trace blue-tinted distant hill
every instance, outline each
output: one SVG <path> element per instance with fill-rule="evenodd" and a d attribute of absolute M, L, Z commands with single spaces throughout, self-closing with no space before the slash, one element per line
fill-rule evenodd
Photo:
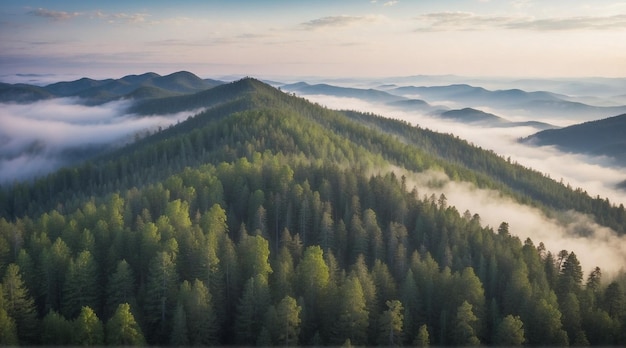
<path fill-rule="evenodd" d="M 576 153 L 583 153 L 587 154 L 608 156 L 614 158 L 621 166 L 626 166 L 626 114 L 621 115 L 595 121 L 587 122 L 559 129 L 545 130 L 535 134 L 522 140 L 523 142 L 538 145 L 554 145 L 564 151 Z"/>
<path fill-rule="evenodd" d="M 117 79 L 96 80 L 87 78 L 83 78 L 74 81 L 54 83 L 43 87 L 24 84 L 0 84 L 0 102 L 11 102 L 26 103 L 46 99 L 61 97 L 78 97 L 84 104 L 99 104 L 119 99 L 152 99 L 199 92 L 220 85 L 222 81 L 201 78 L 189 72 L 182 71 L 164 76 L 151 72 L 138 75 L 130 75 Z"/>
<path fill-rule="evenodd" d="M 528 126 L 543 130 L 555 128 L 557 127 L 547 123 L 535 121 L 517 122 L 513 122 L 499 116 L 476 109 L 472 108 L 465 108 L 461 109 L 457 109 L 443 112 L 438 117 L 471 124 L 502 128 L 509 127 Z"/>
<path fill-rule="evenodd" d="M 490 90 L 465 84 L 454 84 L 445 86 L 406 86 L 393 89 L 388 92 L 399 95 L 421 98 L 431 103 L 436 102 L 451 101 L 461 106 L 474 108 L 485 106 L 494 108 L 514 110 L 519 113 L 535 116 L 540 115 L 556 115 L 583 120 L 618 114 L 626 112 L 626 106 L 596 106 L 570 100 L 570 97 L 544 91 L 536 91 L 530 92 L 519 89 L 495 90 Z"/>
<path fill-rule="evenodd" d="M 379 102 L 388 103 L 406 100 L 407 98 L 374 89 L 365 89 L 346 87 L 342 87 L 326 84 L 317 84 L 313 85 L 303 82 L 298 82 L 300 83 L 289 84 L 281 86 L 281 89 L 288 91 L 312 95 L 325 95 L 366 100 L 372 102 Z"/>

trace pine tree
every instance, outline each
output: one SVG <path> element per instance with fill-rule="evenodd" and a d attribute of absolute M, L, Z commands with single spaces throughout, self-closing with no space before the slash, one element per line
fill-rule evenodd
<path fill-rule="evenodd" d="M 298 338 L 300 331 L 300 322 L 301 324 L 300 314 L 302 307 L 298 305 L 295 299 L 289 296 L 285 296 L 276 307 L 276 312 L 277 322 L 280 326 L 277 337 L 279 345 L 280 344 L 284 343 L 285 346 L 298 346 Z"/>
<path fill-rule="evenodd" d="M 478 322 L 478 318 L 474 314 L 472 310 L 473 306 L 466 301 L 465 301 L 457 308 L 456 319 L 456 324 L 454 330 L 454 342 L 458 345 L 470 345 L 475 346 L 481 344 L 475 332 L 474 326 Z"/>
<path fill-rule="evenodd" d="M 413 344 L 417 347 L 428 347 L 430 344 L 429 334 L 428 329 L 426 324 L 423 324 L 419 329 L 417 334 L 413 342 Z"/>
<path fill-rule="evenodd" d="M 79 316 L 74 320 L 73 325 L 72 343 L 76 345 L 85 346 L 96 346 L 104 344 L 104 329 L 102 323 L 91 308 L 84 306 L 81 310 Z"/>
<path fill-rule="evenodd" d="M 36 315 L 37 315 L 34 301 L 30 295 L 22 280 L 19 267 L 15 264 L 10 264 L 7 268 L 4 276 L 2 280 L 2 286 L 4 306 L 8 317 L 14 319 L 18 338 L 21 344 L 35 343 L 38 337 L 37 332 L 38 323 Z"/>
<path fill-rule="evenodd" d="M 81 308 L 85 306 L 92 308 L 98 308 L 99 291 L 97 273 L 97 267 L 93 258 L 90 252 L 85 250 L 78 254 L 75 260 L 70 261 L 69 269 L 64 288 L 63 298 L 63 314 L 68 318 L 74 318 L 81 312 Z"/>
<path fill-rule="evenodd" d="M 148 280 L 144 302 L 144 311 L 145 319 L 148 324 L 148 337 L 155 340 L 155 343 L 164 343 L 169 334 L 170 322 L 176 305 L 178 278 L 175 262 L 172 255 L 166 252 L 160 252 L 151 260 L 148 275 Z"/>
<path fill-rule="evenodd" d="M 519 316 L 507 315 L 499 324 L 497 328 L 494 343 L 500 346 L 521 346 L 525 342 L 525 338 L 523 324 Z"/>
<path fill-rule="evenodd" d="M 146 344 L 144 336 L 131 311 L 130 305 L 126 303 L 119 305 L 114 314 L 109 320 L 106 325 L 106 343 L 111 346 L 141 346 Z"/>
<path fill-rule="evenodd" d="M 52 310 L 51 309 L 43 319 L 42 324 L 42 334 L 41 341 L 48 345 L 66 345 L 72 343 L 73 327 L 72 323 L 60 314 Z"/>
<path fill-rule="evenodd" d="M 397 346 L 402 345 L 403 335 L 403 315 L 404 309 L 401 302 L 397 300 L 389 301 L 386 301 L 387 308 L 381 315 L 379 322 L 380 332 L 380 336 L 378 341 L 380 345 L 391 346 Z"/>
<path fill-rule="evenodd" d="M 108 317 L 112 316 L 119 304 L 128 303 L 135 308 L 137 307 L 135 296 L 135 292 L 134 275 L 130 266 L 126 260 L 122 260 L 118 262 L 115 272 L 109 277 L 106 289 L 106 308 L 107 308 L 106 312 Z"/>
<path fill-rule="evenodd" d="M 334 343 L 339 344 L 348 338 L 352 344 L 363 345 L 367 343 L 367 329 L 369 324 L 368 319 L 369 314 L 367 310 L 365 298 L 363 293 L 363 289 L 359 280 L 356 276 L 349 276 L 340 289 L 339 315 L 336 320 L 334 328 Z"/>

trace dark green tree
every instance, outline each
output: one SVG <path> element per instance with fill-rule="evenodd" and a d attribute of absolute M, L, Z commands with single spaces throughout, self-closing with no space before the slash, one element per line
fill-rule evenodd
<path fill-rule="evenodd" d="M 82 307 L 99 308 L 98 301 L 100 297 L 97 273 L 97 266 L 90 252 L 85 250 L 79 253 L 75 259 L 70 261 L 67 277 L 65 283 L 62 299 L 63 299 L 62 313 L 68 318 L 74 318 L 82 311 Z"/>
<path fill-rule="evenodd" d="M 42 334 L 41 341 L 51 345 L 67 345 L 72 343 L 72 336 L 74 332 L 73 324 L 60 314 L 52 310 L 51 309 L 43 319 L 42 324 Z"/>

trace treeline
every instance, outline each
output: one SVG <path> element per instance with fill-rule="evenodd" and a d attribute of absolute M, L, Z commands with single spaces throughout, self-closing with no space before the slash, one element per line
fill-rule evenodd
<path fill-rule="evenodd" d="M 152 344 L 334 344 L 410 344 L 457 345 L 477 343 L 514 345 L 623 344 L 626 313 L 623 280 L 603 284 L 599 268 L 584 275 L 573 251 L 553 254 L 541 246 L 511 236 L 505 223 L 496 231 L 481 226 L 479 215 L 462 214 L 446 204 L 445 195 L 419 198 L 419 192 L 407 190 L 405 181 L 391 174 L 368 177 L 338 166 L 319 163 L 291 165 L 285 156 L 255 153 L 251 159 L 186 170 L 159 183 L 90 200 L 74 211 L 53 210 L 36 218 L 0 222 L 3 294 L 1 315 L 4 343 L 44 344 L 117 344 L 146 342 Z"/>
<path fill-rule="evenodd" d="M 353 122 L 341 114 L 267 88 L 255 94 L 245 87 L 244 92 L 199 115 L 81 167 L 66 169 L 31 184 L 20 184 L 0 194 L 0 284 L 0 344 L 221 345 L 476 345 L 613 345 L 626 343 L 626 276 L 603 280 L 600 268 L 582 270 L 575 253 L 564 250 L 554 253 L 530 240 L 520 241 L 504 221 L 496 231 L 481 224 L 479 215 L 448 206 L 445 195 L 426 195 L 409 186 L 406 179 L 389 169 L 396 165 L 411 171 L 440 168 L 454 179 L 467 180 L 483 187 L 504 187 L 505 194 L 516 195 L 514 190 L 462 164 L 442 160 L 431 147 L 419 148 L 397 134 L 382 134 L 373 127 Z M 259 89 L 259 82 L 244 80 Z"/>
<path fill-rule="evenodd" d="M 621 234 L 626 233 L 626 210 L 623 205 L 616 206 L 607 199 L 592 197 L 580 188 L 574 189 L 543 174 L 504 159 L 492 152 L 475 147 L 455 137 L 412 126 L 407 123 L 374 115 L 347 111 L 341 112 L 326 109 L 300 98 L 288 95 L 252 79 L 246 79 L 188 96 L 157 99 L 136 106 L 136 112 L 181 111 L 188 102 L 195 107 L 209 107 L 208 110 L 172 127 L 142 139 L 121 149 L 96 158 L 79 167 L 67 168 L 30 183 L 18 183 L 0 187 L 0 216 L 7 218 L 41 214 L 61 203 L 128 188 L 162 180 L 188 166 L 195 167 L 204 163 L 218 163 L 222 161 L 233 161 L 254 151 L 261 152 L 268 151 L 311 157 L 332 161 L 346 161 L 354 165 L 356 156 L 359 161 L 371 165 L 384 161 L 417 172 L 432 169 L 444 171 L 451 179 L 471 182 L 479 187 L 494 189 L 512 197 L 521 203 L 540 207 L 549 216 L 553 210 L 573 210 L 593 215 L 598 223 L 609 227 Z M 257 118 L 267 120 L 270 124 L 262 124 Z"/>

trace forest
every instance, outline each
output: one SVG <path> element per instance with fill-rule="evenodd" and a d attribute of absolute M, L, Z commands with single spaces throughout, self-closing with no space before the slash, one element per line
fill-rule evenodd
<path fill-rule="evenodd" d="M 441 171 L 451 178 L 494 190 L 547 213 L 570 209 L 589 214 L 600 224 L 626 234 L 626 211 L 603 198 L 595 197 L 456 138 L 376 115 L 328 109 L 273 88 L 249 77 L 190 96 L 154 99 L 136 107 L 136 111 L 157 109 L 180 110 L 190 100 L 209 109 L 169 128 L 137 137 L 135 143 L 33 181 L 0 186 L 0 345 L 260 345 L 349 345 L 424 346 L 489 345 L 511 346 L 626 345 L 626 274 L 606 278 L 599 267 L 583 269 L 574 251 L 547 249 L 541 241 L 520 240 L 505 220 L 496 228 L 484 225 L 478 213 L 461 212 L 447 202 L 445 195 L 420 192 L 396 167 L 408 172 Z"/>

